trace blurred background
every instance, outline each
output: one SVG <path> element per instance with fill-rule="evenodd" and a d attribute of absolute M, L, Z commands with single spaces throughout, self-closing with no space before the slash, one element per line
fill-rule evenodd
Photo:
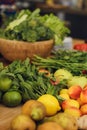
<path fill-rule="evenodd" d="M 4 22 L 7 22 L 13 18 L 17 12 L 23 9 L 29 9 L 33 11 L 34 10 L 37 8 L 40 8 L 41 10 L 41 15 L 52 13 L 53 13 L 57 16 L 62 20 L 64 21 L 66 26 L 70 29 L 71 33 L 70 34 L 71 37 L 76 38 L 87 40 L 87 0 L 0 0 L 0 27 L 4 27 Z"/>

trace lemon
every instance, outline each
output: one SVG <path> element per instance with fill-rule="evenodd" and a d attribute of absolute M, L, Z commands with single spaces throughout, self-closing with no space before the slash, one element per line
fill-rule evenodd
<path fill-rule="evenodd" d="M 57 99 L 55 99 L 57 98 L 52 95 L 48 94 L 43 94 L 45 95 L 40 96 L 37 100 L 41 102 L 45 105 L 46 109 L 47 116 L 51 116 L 57 113 L 57 112 L 61 110 L 61 108 L 59 103 Z"/>
<path fill-rule="evenodd" d="M 67 94 L 60 94 L 59 96 L 65 99 L 65 100 L 70 99 L 69 95 Z"/>
<path fill-rule="evenodd" d="M 61 89 L 60 92 L 60 94 L 68 94 L 68 89 Z"/>

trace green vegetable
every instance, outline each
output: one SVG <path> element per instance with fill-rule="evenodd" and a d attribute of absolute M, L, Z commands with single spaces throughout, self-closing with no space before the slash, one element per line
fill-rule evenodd
<path fill-rule="evenodd" d="M 68 87 L 70 87 L 74 85 L 78 85 L 82 87 L 82 88 L 86 87 L 84 86 L 87 85 L 87 78 L 83 76 L 73 76 L 72 78 L 68 80 L 68 84 L 67 82 Z"/>
<path fill-rule="evenodd" d="M 29 10 L 22 10 L 22 11 L 18 13 L 16 19 L 15 19 L 11 22 L 9 24 L 6 29 L 6 30 L 10 30 L 8 29 L 12 30 L 15 29 L 13 28 L 19 25 L 24 21 L 26 21 L 29 16 L 31 15 L 31 11 Z M 33 13 L 32 12 L 32 14 L 33 14 Z"/>
<path fill-rule="evenodd" d="M 58 95 L 58 91 L 63 87 L 62 83 L 58 86 L 57 84 L 55 87 L 51 84 L 51 80 L 54 80 L 54 77 L 53 76 L 49 77 L 44 74 L 46 73 L 39 73 L 39 68 L 31 63 L 30 62 L 30 61 L 27 57 L 27 59 L 23 61 L 17 60 L 13 62 L 9 65 L 8 66 L 3 68 L 4 69 L 0 71 L 0 77 L 8 76 L 9 77 L 12 79 L 12 83 L 10 89 L 9 87 L 8 91 L 15 91 L 19 92 L 22 96 L 24 102 L 30 99 L 36 99 L 40 97 L 42 95 L 47 93 L 51 94 L 55 96 Z"/>
<path fill-rule="evenodd" d="M 72 74 L 76 76 L 81 75 L 87 76 L 87 52 L 74 51 L 68 50 L 59 50 L 52 53 L 54 54 L 50 57 L 46 58 L 38 57 L 40 56 L 35 56 L 32 63 L 35 65 L 45 68 L 50 68 L 48 69 L 54 73 L 57 69 L 65 69 L 72 73 Z"/>
<path fill-rule="evenodd" d="M 56 16 L 54 14 L 46 15 L 41 16 L 40 13 L 40 9 L 37 9 L 32 12 L 29 10 L 22 10 L 17 14 L 15 19 L 10 22 L 3 31 L 5 33 L 2 35 L 1 36 L 7 39 L 9 39 L 14 40 L 14 39 L 23 41 L 27 41 L 32 42 L 45 40 L 54 39 L 55 44 L 61 44 L 65 36 L 69 33 L 69 29 L 66 27 L 65 26 L 63 21 L 62 21 Z"/>
<path fill-rule="evenodd" d="M 9 24 L 9 27 L 8 25 L 6 29 L 8 30 L 11 29 L 11 30 L 14 29 L 15 26 L 17 26 L 27 19 L 27 16 L 29 15 L 24 15 L 20 18 L 15 20 Z"/>
<path fill-rule="evenodd" d="M 66 35 L 70 33 L 70 30 L 64 25 L 65 23 L 58 18 L 58 17 L 53 14 L 49 14 L 48 16 L 47 14 L 42 17 L 41 18 L 41 19 L 45 25 L 51 29 L 54 33 L 55 44 L 62 43 L 63 40 L 65 36 L 68 36 Z"/>

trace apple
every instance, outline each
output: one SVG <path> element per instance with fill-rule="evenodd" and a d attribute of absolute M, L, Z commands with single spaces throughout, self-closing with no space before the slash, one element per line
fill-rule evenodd
<path fill-rule="evenodd" d="M 67 99 L 69 100 L 65 100 L 61 103 L 61 107 L 64 111 L 66 108 L 72 107 L 79 108 L 80 106 L 79 102 L 73 99 Z"/>
<path fill-rule="evenodd" d="M 70 98 L 74 99 L 78 99 L 82 90 L 82 88 L 78 85 L 73 85 L 75 86 L 71 86 L 68 90 L 68 93 L 70 97 Z"/>

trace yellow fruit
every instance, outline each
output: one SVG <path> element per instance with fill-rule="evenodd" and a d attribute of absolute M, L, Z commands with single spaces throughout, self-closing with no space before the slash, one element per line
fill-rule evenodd
<path fill-rule="evenodd" d="M 51 116 L 55 114 L 59 111 L 61 110 L 60 104 L 59 103 L 57 99 L 55 99 L 57 98 L 49 94 L 45 94 L 41 96 L 37 99 L 37 100 L 41 102 L 45 105 L 47 114 L 47 116 Z"/>
<path fill-rule="evenodd" d="M 60 94 L 68 94 L 68 89 L 61 89 L 60 92 Z"/>
<path fill-rule="evenodd" d="M 10 128 L 10 130 L 36 130 L 36 124 L 28 115 L 22 114 L 18 114 L 20 115 L 16 115 L 11 121 Z"/>
<path fill-rule="evenodd" d="M 40 102 L 36 100 L 29 100 L 25 102 L 22 107 L 22 113 L 27 115 L 31 117 L 32 119 L 36 121 L 41 120 L 46 116 L 46 109 L 43 103 Z"/>
<path fill-rule="evenodd" d="M 62 127 L 62 126 L 55 122 L 51 121 L 43 123 L 39 125 L 38 124 L 37 130 L 64 130 Z"/>
<path fill-rule="evenodd" d="M 66 100 L 69 99 L 70 99 L 68 94 L 60 94 L 59 96 Z"/>
<path fill-rule="evenodd" d="M 79 118 L 81 115 L 81 110 L 79 108 L 72 107 L 65 109 L 65 111 L 64 112 L 77 118 Z"/>
<path fill-rule="evenodd" d="M 64 100 L 61 104 L 62 109 L 64 110 L 71 107 L 79 108 L 80 106 L 79 102 L 75 100 L 71 99 L 67 99 L 69 100 Z"/>

